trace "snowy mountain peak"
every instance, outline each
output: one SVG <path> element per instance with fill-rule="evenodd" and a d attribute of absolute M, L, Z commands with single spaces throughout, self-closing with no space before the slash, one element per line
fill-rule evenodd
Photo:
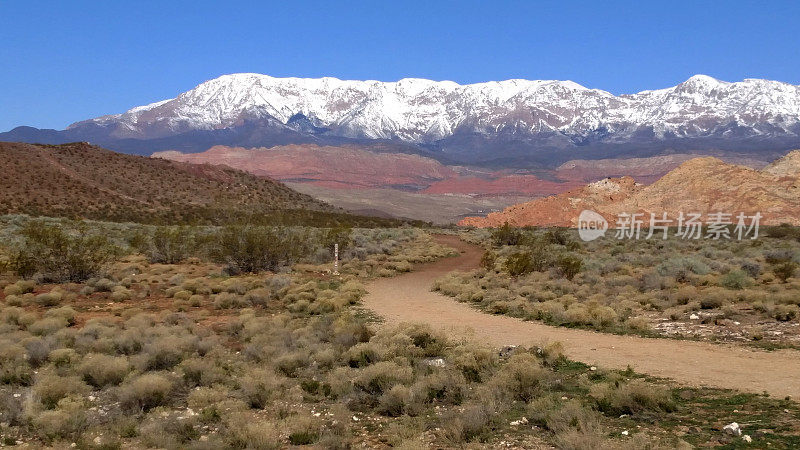
<path fill-rule="evenodd" d="M 800 87 L 774 81 L 750 79 L 734 83 L 722 81 L 706 75 L 695 75 L 675 87 L 618 96 L 596 89 L 590 89 L 572 81 L 514 79 L 462 85 L 449 81 L 405 78 L 395 82 L 342 80 L 335 78 L 279 78 L 253 73 L 222 75 L 174 98 L 134 108 L 124 113 L 72 124 L 70 129 L 94 124 L 112 128 L 115 138 L 143 138 L 164 137 L 195 130 L 216 130 L 236 127 L 248 123 L 257 123 L 279 130 L 283 128 L 349 138 L 396 139 L 412 143 L 431 143 L 464 131 L 486 135 L 510 130 L 525 134 L 555 133 L 575 140 L 600 135 L 603 139 L 622 140 L 645 127 L 657 136 L 701 136 L 721 133 L 732 124 L 749 129 L 749 134 L 778 133 L 796 134 L 800 120 Z"/>

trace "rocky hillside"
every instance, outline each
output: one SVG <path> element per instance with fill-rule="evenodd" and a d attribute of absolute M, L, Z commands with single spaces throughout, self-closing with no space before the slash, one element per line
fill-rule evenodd
<path fill-rule="evenodd" d="M 499 226 L 506 222 L 516 226 L 539 225 L 576 226 L 579 213 L 585 209 L 594 210 L 613 221 L 619 213 L 665 213 L 674 218 L 682 211 L 703 213 L 724 212 L 753 214 L 759 211 L 764 217 L 761 223 L 774 225 L 785 223 L 800 225 L 800 151 L 796 150 L 761 170 L 726 163 L 716 158 L 709 157 L 690 159 L 649 186 L 638 184 L 630 177 L 603 180 L 562 194 L 512 206 L 501 212 L 492 213 L 485 217 L 467 217 L 459 223 L 465 226 L 490 227 Z"/>
<path fill-rule="evenodd" d="M 338 221 L 371 223 L 372 219 L 351 217 L 338 209 L 292 190 L 278 182 L 226 167 L 192 164 L 120 154 L 84 143 L 74 143 L 55 146 L 14 143 L 0 143 L 0 214 L 20 214 L 75 217 L 119 221 L 183 223 L 224 223 L 236 220 L 250 220 L 267 223 L 334 223 Z"/>
<path fill-rule="evenodd" d="M 701 75 L 694 76 L 677 86 L 625 95 L 587 88 L 571 81 L 537 80 L 510 80 L 462 85 L 448 81 L 405 79 L 395 82 L 286 78 L 276 78 L 260 74 L 246 73 L 227 75 L 206 82 L 171 99 L 133 108 L 126 112 L 77 122 L 61 132 L 21 127 L 0 135 L 0 140 L 20 140 L 51 143 L 66 140 L 84 140 L 104 144 L 116 150 L 135 152 L 175 149 L 201 152 L 215 145 L 254 147 L 306 143 L 326 145 L 390 143 L 399 149 L 412 150 L 446 161 L 501 167 L 557 165 L 571 159 L 652 156 L 661 152 L 719 150 L 731 153 L 772 157 L 800 144 L 800 86 L 755 78 L 732 83 Z"/>
<path fill-rule="evenodd" d="M 419 156 L 399 153 L 375 152 L 349 147 L 316 146 L 311 144 L 248 149 L 237 147 L 216 146 L 202 153 L 184 153 L 173 151 L 155 152 L 152 157 L 199 164 L 223 165 L 286 182 L 311 182 L 320 186 L 365 188 L 382 187 L 399 187 L 413 190 L 425 188 L 434 182 L 458 176 L 454 170 L 432 159 Z"/>

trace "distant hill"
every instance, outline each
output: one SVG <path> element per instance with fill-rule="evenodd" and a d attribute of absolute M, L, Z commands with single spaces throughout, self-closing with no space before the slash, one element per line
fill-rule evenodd
<path fill-rule="evenodd" d="M 46 145 L 0 142 L 0 214 L 27 214 L 37 216 L 59 216 L 117 221 L 131 221 L 147 223 L 188 223 L 221 224 L 242 221 L 276 224 L 352 225 L 371 226 L 391 223 L 387 219 L 356 216 L 297 192 L 276 181 L 223 166 L 198 165 L 117 153 L 85 143 Z"/>
<path fill-rule="evenodd" d="M 800 226 L 800 150 L 796 150 L 760 170 L 726 163 L 714 157 L 695 158 L 685 162 L 648 186 L 636 183 L 631 177 L 605 179 L 565 193 L 512 206 L 501 212 L 492 213 L 485 217 L 467 217 L 459 223 L 464 226 L 493 227 L 507 223 L 518 226 L 539 225 L 562 226 L 576 226 L 579 213 L 584 209 L 595 210 L 613 223 L 618 213 L 645 213 L 648 221 L 650 212 L 659 216 L 665 212 L 674 220 L 680 212 L 706 214 L 718 212 L 751 215 L 757 212 L 763 214 L 762 225 L 776 225 L 787 223 Z"/>

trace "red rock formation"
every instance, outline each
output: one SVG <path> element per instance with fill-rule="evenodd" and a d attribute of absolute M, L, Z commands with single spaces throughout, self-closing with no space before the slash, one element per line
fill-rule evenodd
<path fill-rule="evenodd" d="M 607 179 L 566 193 L 512 206 L 501 212 L 490 214 L 486 217 L 471 217 L 463 219 L 459 224 L 466 226 L 489 227 L 499 226 L 506 222 L 516 226 L 537 225 L 575 226 L 580 213 L 584 208 L 593 210 L 612 220 L 620 213 L 654 213 L 660 216 L 664 212 L 674 219 L 681 212 L 707 214 L 717 212 L 754 214 L 758 212 L 763 215 L 762 224 L 790 223 L 800 226 L 800 151 L 795 151 L 760 171 L 746 167 L 726 163 L 714 157 L 695 158 L 684 163 L 649 186 L 637 185 L 631 178 Z"/>

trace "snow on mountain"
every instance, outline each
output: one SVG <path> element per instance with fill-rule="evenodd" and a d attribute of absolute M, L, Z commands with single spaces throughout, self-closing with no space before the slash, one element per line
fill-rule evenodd
<path fill-rule="evenodd" d="M 404 79 L 394 82 L 340 80 L 328 77 L 319 79 L 277 78 L 259 74 L 245 73 L 220 76 L 172 99 L 134 108 L 124 113 L 75 123 L 69 129 L 90 125 L 109 127 L 117 138 L 147 138 L 162 137 L 195 130 L 217 130 L 254 122 L 280 128 L 293 126 L 292 121 L 304 118 L 320 132 L 343 137 L 397 139 L 413 143 L 434 142 L 462 131 L 490 134 L 506 131 L 527 133 L 554 132 L 578 138 L 599 133 L 621 140 L 644 128 L 652 131 L 656 138 L 698 136 L 730 132 L 731 127 L 744 127 L 750 135 L 776 132 L 794 135 L 800 122 L 800 86 L 774 81 L 751 79 L 730 83 L 699 74 L 674 87 L 618 96 L 597 89 L 589 89 L 571 81 L 513 80 L 462 85 L 449 81 L 434 81 L 422 79 Z"/>

